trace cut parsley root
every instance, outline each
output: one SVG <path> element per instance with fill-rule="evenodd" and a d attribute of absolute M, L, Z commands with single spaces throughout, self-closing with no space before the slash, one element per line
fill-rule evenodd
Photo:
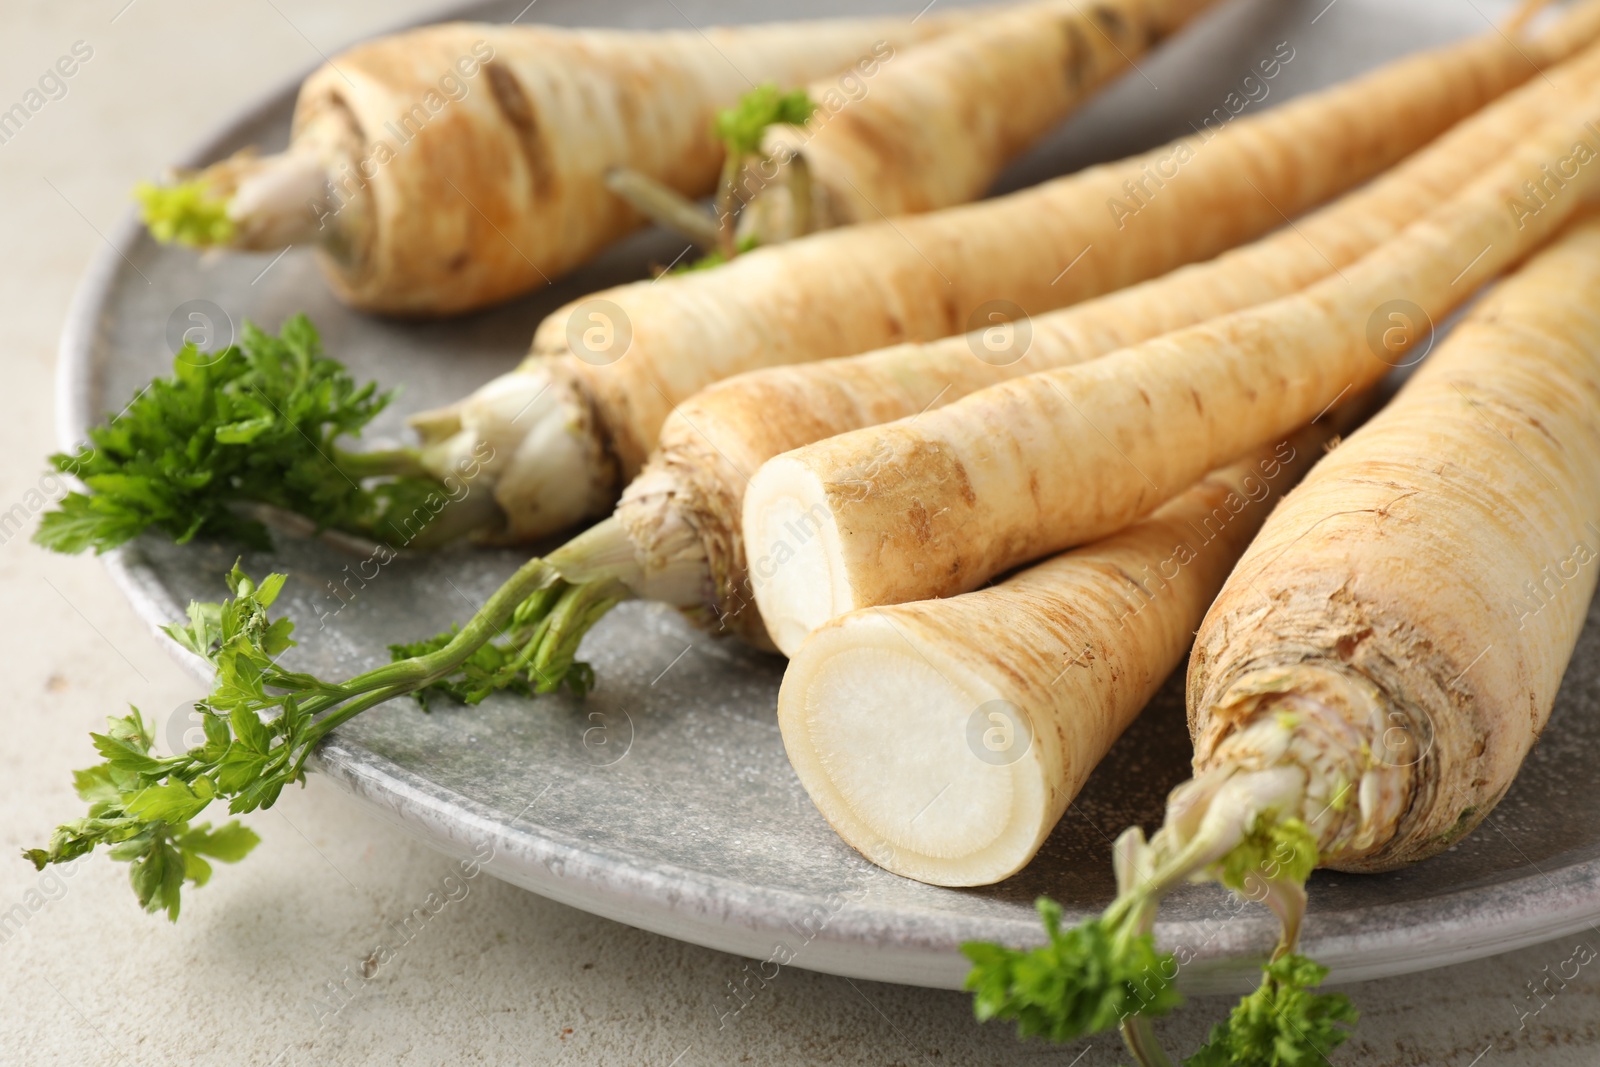
<path fill-rule="evenodd" d="M 1109 538 L 1029 568 L 991 587 L 956 597 L 854 612 L 813 632 L 792 658 L 779 695 L 778 718 L 789 760 L 814 804 L 847 843 L 887 870 L 936 885 L 987 885 L 1009 877 L 1032 859 L 1104 754 L 1181 661 L 1208 606 L 1276 502 L 1318 458 L 1336 423 L 1331 414 L 1316 427 L 1210 476 L 1144 520 Z"/>
<path fill-rule="evenodd" d="M 46 848 L 23 850 L 36 867 L 73 860 L 104 844 L 112 858 L 130 862 L 133 885 L 143 907 L 177 918 L 183 881 L 204 884 L 211 872 L 206 857 L 233 863 L 256 844 L 255 834 L 233 822 L 217 830 L 190 824 L 213 802 L 224 801 L 235 815 L 273 806 L 284 787 L 303 780 L 306 761 L 317 742 L 340 723 L 389 700 L 437 688 L 472 703 L 499 689 L 546 692 L 565 684 L 581 693 L 588 676 L 586 666 L 569 660 L 554 666 L 535 660 L 533 643 L 525 651 L 490 644 L 493 637 L 533 639 L 564 617 L 539 609 L 557 577 L 538 559 L 523 565 L 462 628 L 445 638 L 418 647 L 417 654 L 335 684 L 282 668 L 277 661 L 292 645 L 292 622 L 267 615 L 287 576 L 273 573 L 257 584 L 235 566 L 226 578 L 233 598 L 218 604 L 190 603 L 187 623 L 164 627 L 175 642 L 209 662 L 217 672 L 211 693 L 194 707 L 202 713 L 206 742 L 169 758 L 151 755 L 151 735 L 136 709 L 93 740 L 107 762 L 74 775 L 79 794 L 90 804 L 88 816 L 59 826 Z M 540 622 L 527 624 L 528 613 L 537 612 Z"/>
<path fill-rule="evenodd" d="M 448 465 L 483 439 L 500 442 L 483 479 L 510 518 L 510 535 L 532 539 L 606 513 L 623 483 L 639 471 L 672 407 L 716 381 L 753 369 L 852 355 L 905 341 L 945 338 L 1020 309 L 1033 315 L 1094 297 L 1219 254 L 1370 178 L 1532 74 L 1535 70 L 1594 39 L 1595 5 L 1589 3 L 1547 35 L 1515 43 L 1495 33 L 1392 63 L 1360 78 L 1150 152 L 984 203 L 822 233 L 742 255 L 721 267 L 603 291 L 554 312 L 535 333 L 534 354 L 523 366 L 466 399 L 417 419 L 430 462 Z M 537 397 L 541 413 L 514 418 L 526 402 Z M 1125 213 L 1107 211 L 1108 200 L 1125 205 Z"/>
<path fill-rule="evenodd" d="M 1149 839 L 1132 827 L 1115 844 L 1119 897 L 1099 919 L 1062 933 L 1057 910 L 1044 909 L 1049 944 L 1026 953 L 988 944 L 966 946 L 979 1017 L 1015 1019 L 1023 1030 L 1066 1040 L 1121 1021 L 1135 1046 L 1152 1041 L 1148 1019 L 1171 1008 L 1172 958 L 1151 960 L 1150 930 L 1161 899 L 1186 881 L 1214 879 L 1264 898 L 1284 922 L 1280 953 L 1263 988 L 1220 1030 L 1233 1057 L 1197 1058 L 1193 1064 L 1300 1062 L 1268 1057 L 1277 1016 L 1263 1001 L 1271 999 L 1334 1039 L 1349 1007 L 1295 992 L 1322 979 L 1322 970 L 1291 955 L 1306 902 L 1304 882 L 1314 864 L 1355 871 L 1388 870 L 1439 853 L 1478 823 L 1502 796 L 1546 721 L 1596 586 L 1596 568 L 1583 566 L 1570 585 L 1529 599 L 1529 589 L 1554 560 L 1595 559 L 1600 531 L 1600 314 L 1600 220 L 1577 225 L 1482 301 L 1384 410 L 1319 464 L 1269 518 L 1204 619 L 1189 668 L 1188 698 L 1195 776 L 1170 794 L 1164 825 Z M 1304 1048 L 1293 1032 L 1278 1030 L 1287 1048 Z M 1091 1015 L 1084 1002 L 1111 1006 Z"/>
<path fill-rule="evenodd" d="M 1600 168 L 1577 166 L 1559 195 L 1529 205 L 1527 190 L 1556 162 L 1600 149 L 1585 123 L 1600 110 L 1600 90 L 1591 84 L 1544 121 L 1499 165 L 1353 266 L 1292 296 L 1180 330 L 1086 363 L 1012 379 L 910 420 L 836 436 L 767 461 L 745 492 L 743 531 L 747 544 L 781 544 L 789 524 L 805 516 L 815 531 L 782 566 L 753 574 L 756 602 L 784 651 L 826 620 L 858 608 L 946 596 L 972 589 L 1011 567 L 1120 530 L 1212 468 L 1289 433 L 1348 392 L 1364 390 L 1406 357 L 1403 352 L 1483 283 L 1547 241 L 1600 184 Z"/>
<path fill-rule="evenodd" d="M 173 376 L 152 381 L 118 415 L 90 431 L 88 444 L 78 453 L 50 457 L 56 469 L 80 478 L 89 492 L 72 492 L 42 518 L 34 540 L 59 552 L 107 551 L 153 528 L 182 543 L 197 537 L 230 539 L 258 548 L 270 544 L 269 532 L 250 506 L 263 505 L 309 518 L 320 527 L 384 541 L 396 547 L 437 545 L 473 530 L 497 528 L 502 519 L 488 494 L 469 492 L 465 479 L 476 471 L 469 458 L 445 481 L 435 480 L 412 451 L 347 452 L 340 439 L 357 435 L 392 399 L 371 383 L 358 387 L 339 364 L 323 355 L 316 331 L 303 315 L 287 320 L 276 338 L 246 322 L 238 345 L 207 354 L 188 344 L 175 358 Z"/>
<path fill-rule="evenodd" d="M 690 197 L 712 192 L 723 158 L 711 126 L 717 109 L 733 103 L 753 79 L 801 85 L 870 57 L 875 46 L 904 47 L 984 18 L 958 9 L 917 18 L 835 20 L 682 31 L 577 31 L 530 26 L 450 23 L 420 28 L 357 45 L 314 72 L 300 89 L 290 147 L 281 155 L 239 155 L 197 172 L 180 174 L 171 188 L 142 187 L 138 194 L 154 237 L 204 246 L 264 251 L 295 243 L 316 244 L 329 282 L 342 300 L 365 310 L 411 315 L 449 314 L 484 306 L 535 288 L 587 259 L 640 224 L 643 218 L 604 186 L 607 170 L 624 164 Z"/>

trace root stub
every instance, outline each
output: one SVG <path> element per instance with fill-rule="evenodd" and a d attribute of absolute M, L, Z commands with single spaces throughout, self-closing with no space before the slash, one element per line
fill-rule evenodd
<path fill-rule="evenodd" d="M 994 883 L 1015 872 L 1031 858 L 1055 821 L 1044 758 L 1028 713 L 958 664 L 949 661 L 888 620 L 870 613 L 818 634 L 785 677 L 779 717 L 790 761 L 818 808 L 846 841 L 876 863 L 897 874 L 938 885 L 965 886 Z"/>

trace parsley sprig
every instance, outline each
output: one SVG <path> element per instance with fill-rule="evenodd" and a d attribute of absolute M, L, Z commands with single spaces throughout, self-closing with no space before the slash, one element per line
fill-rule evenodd
<path fill-rule="evenodd" d="M 192 823 L 212 802 L 225 801 L 234 815 L 271 807 L 286 786 L 303 781 L 306 762 L 317 743 L 336 727 L 375 705 L 436 686 L 480 700 L 496 688 L 513 689 L 537 664 L 525 663 L 512 672 L 486 666 L 480 656 L 495 636 L 524 625 L 546 605 L 561 605 L 567 591 L 549 565 L 535 558 L 522 566 L 466 624 L 442 641 L 428 642 L 418 653 L 335 684 L 281 667 L 279 660 L 294 644 L 291 620 L 271 618 L 268 611 L 282 590 L 287 576 L 273 573 L 257 584 L 235 564 L 226 578 L 232 598 L 219 603 L 190 603 L 187 621 L 164 628 L 177 643 L 209 662 L 216 671 L 212 692 L 194 706 L 201 713 L 206 741 L 184 753 L 163 758 L 152 754 L 152 734 L 136 708 L 92 738 L 105 762 L 74 774 L 78 793 L 90 806 L 87 816 L 58 827 L 46 848 L 24 850 L 24 856 L 37 867 L 69 861 L 105 845 L 114 859 L 130 862 L 133 885 L 142 906 L 177 919 L 183 883 L 204 884 L 212 872 L 207 858 L 235 863 L 257 843 L 256 835 L 234 821 L 217 829 Z M 581 688 L 591 676 L 568 660 L 560 674 Z M 546 628 L 559 627 L 578 605 L 569 600 L 566 611 L 544 611 Z"/>
<path fill-rule="evenodd" d="M 771 162 L 762 149 L 766 131 L 774 125 L 805 125 L 818 108 L 805 89 L 780 90 L 776 83 L 764 83 L 748 91 L 733 107 L 718 111 L 713 122 L 713 133 L 723 143 L 725 156 L 714 204 L 710 212 L 676 190 L 640 172 L 616 167 L 606 177 L 607 187 L 653 221 L 690 239 L 704 251 L 704 256 L 669 268 L 665 273 L 680 274 L 716 267 L 758 247 L 760 240 L 754 234 L 738 235 L 735 221 L 741 203 L 752 193 L 746 183 L 756 164 Z M 803 157 L 789 158 L 781 180 L 789 186 L 794 211 L 783 236 L 800 236 L 812 230 L 810 174 Z"/>
<path fill-rule="evenodd" d="M 986 942 L 966 943 L 961 950 L 974 964 L 966 980 L 978 1019 L 1013 1020 L 1020 1036 L 1065 1041 L 1119 1027 L 1130 1051 L 1143 1067 L 1171 1067 L 1150 1023 L 1182 1003 L 1174 984 L 1179 968 L 1175 958 L 1156 949 L 1151 931 L 1160 900 L 1187 881 L 1216 880 L 1237 891 L 1265 890 L 1261 897 L 1278 915 L 1283 926 L 1279 946 L 1264 970 L 1262 984 L 1235 1008 L 1228 1021 L 1213 1028 L 1207 1044 L 1183 1062 L 1184 1067 L 1291 1067 L 1318 1062 L 1348 1037 L 1357 1013 L 1347 996 L 1314 992 L 1328 971 L 1293 951 L 1306 903 L 1304 883 L 1316 865 L 1316 838 L 1302 820 L 1269 807 L 1249 807 L 1247 789 L 1222 792 L 1219 781 L 1191 783 L 1185 802 L 1199 795 L 1212 809 L 1202 820 L 1192 808 L 1162 829 L 1148 842 L 1137 827 L 1121 835 L 1115 849 L 1119 895 L 1102 914 L 1063 931 L 1061 906 L 1043 897 L 1036 903 L 1046 931 L 1046 944 L 1026 951 Z"/>
<path fill-rule="evenodd" d="M 1212 1027 L 1207 1044 L 1183 1061 L 1184 1067 L 1295 1067 L 1326 1062 L 1326 1055 L 1345 1041 L 1357 1020 L 1357 1010 L 1344 994 L 1311 992 L 1327 976 L 1327 969 L 1302 956 L 1287 952 L 1266 965 L 1260 986 L 1236 1005 L 1227 1021 Z"/>
<path fill-rule="evenodd" d="M 130 863 L 130 878 L 140 904 L 148 911 L 165 911 L 174 922 L 178 917 L 183 881 L 202 886 L 211 877 L 210 859 L 231 863 L 242 859 L 259 841 L 254 832 L 234 821 L 214 830 L 208 822 L 191 826 L 189 820 L 203 808 L 216 788 L 212 779 L 197 775 L 191 780 L 184 777 L 193 763 L 191 759 L 163 760 L 151 756 L 152 734 L 135 708 L 127 716 L 109 718 L 106 733 L 90 735 L 106 762 L 74 773 L 75 791 L 90 805 L 88 816 L 58 827 L 47 849 L 26 849 L 23 854 L 41 871 L 47 864 L 68 862 L 103 844 L 109 846 L 112 858 Z M 228 741 L 214 737 L 215 730 L 208 726 L 208 746 Z"/>
<path fill-rule="evenodd" d="M 1166 974 L 1177 972 L 1174 958 L 1156 951 L 1151 933 L 1140 931 L 1127 901 L 1106 915 L 1062 931 L 1062 908 L 1047 897 L 1036 902 L 1048 939 L 1045 945 L 1025 952 L 986 942 L 968 942 L 961 949 L 974 965 L 965 986 L 975 994 L 974 1005 L 978 1020 L 1014 1019 L 1020 1037 L 1045 1037 L 1057 1043 L 1118 1027 L 1130 1015 L 1160 1016 L 1182 1003 Z"/>
<path fill-rule="evenodd" d="M 205 354 L 189 343 L 175 356 L 172 376 L 151 381 L 118 416 L 91 430 L 84 452 L 51 456 L 55 469 L 79 477 L 90 492 L 72 492 L 43 517 L 33 539 L 56 552 L 107 551 L 153 527 L 181 544 L 197 537 L 227 539 L 260 549 L 271 546 L 267 528 L 243 506 L 258 503 L 303 515 L 318 526 L 392 541 L 434 543 L 464 531 L 442 516 L 451 494 L 423 468 L 414 450 L 353 453 L 340 448 L 341 439 L 355 436 L 390 403 L 393 393 L 379 393 L 375 382 L 357 386 L 343 366 L 324 355 L 315 329 L 303 314 L 286 320 L 278 337 L 245 323 L 239 344 Z"/>

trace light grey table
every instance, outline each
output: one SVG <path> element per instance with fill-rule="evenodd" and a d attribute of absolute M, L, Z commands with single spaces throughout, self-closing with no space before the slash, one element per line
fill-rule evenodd
<path fill-rule="evenodd" d="M 836 1064 L 1119 1063 L 1120 1048 L 1110 1038 L 1067 1048 L 1017 1044 L 1005 1028 L 976 1026 L 966 997 L 786 970 L 735 1017 L 723 1018 L 745 961 L 591 917 L 483 877 L 402 938 L 391 928 L 441 888 L 451 866 L 317 780 L 253 819 L 265 840 L 245 872 L 226 871 L 188 901 L 179 926 L 141 914 L 132 903 L 122 868 L 97 857 L 73 866 L 70 879 L 44 879 L 13 856 L 79 810 L 66 770 L 93 761 L 85 733 L 130 701 L 163 714 L 198 691 L 155 643 L 93 560 L 52 557 L 0 522 L 0 657 L 8 690 L 0 711 L 0 1064 L 452 1064 Z M 0 46 L 0 110 L 16 101 L 79 40 L 94 54 L 0 151 L 0 348 L 8 368 L 0 427 L 0 511 L 37 506 L 43 457 L 51 448 L 54 345 L 78 274 L 125 211 L 131 182 L 152 175 L 220 117 L 373 28 L 430 11 L 433 1 L 244 0 L 227 6 L 195 0 L 9 0 Z M 1600 1063 L 1600 984 L 1590 968 L 1543 1000 L 1528 991 L 1574 951 L 1570 939 L 1447 970 L 1350 987 L 1364 1014 L 1360 1037 L 1334 1056 L 1335 1063 L 1456 1067 Z M 1165 1026 L 1175 1047 L 1190 1047 L 1227 1005 L 1205 999 Z M 404 946 L 373 978 L 361 966 L 379 940 Z"/>

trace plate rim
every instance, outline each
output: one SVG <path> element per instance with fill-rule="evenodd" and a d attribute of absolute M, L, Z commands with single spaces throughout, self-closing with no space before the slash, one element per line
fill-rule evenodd
<path fill-rule="evenodd" d="M 335 732 L 310 761 L 356 801 L 445 854 L 460 859 L 473 854 L 451 827 L 478 826 L 513 862 L 483 869 L 512 884 L 573 907 L 671 938 L 757 960 L 766 958 L 789 927 L 783 921 L 810 912 L 816 899 L 799 891 L 743 883 L 672 864 L 601 863 L 598 857 L 625 854 L 596 844 L 585 847 L 495 821 L 487 807 L 422 778 L 380 755 L 341 742 Z M 1599 856 L 1547 872 L 1529 863 L 1521 877 L 1376 908 L 1396 922 L 1363 933 L 1370 912 L 1312 913 L 1302 933 L 1302 951 L 1330 968 L 1329 985 L 1424 971 L 1507 952 L 1589 929 L 1600 923 L 1600 860 Z M 112 291 L 145 233 L 131 207 L 94 252 L 71 298 L 57 351 L 55 416 L 59 449 L 75 450 L 97 417 L 95 347 Z M 784 965 L 857 979 L 959 990 L 969 965 L 949 942 L 936 945 L 905 937 L 870 943 L 871 915 L 853 918 L 847 903 Z M 1179 971 L 1178 985 L 1190 994 L 1242 992 L 1276 934 L 1269 918 L 1232 919 L 1205 940 L 1216 947 Z M 184 617 L 182 609 L 133 545 L 100 556 L 116 586 L 168 655 L 204 684 L 212 677 L 206 664 L 167 636 L 160 627 Z M 291 103 L 312 64 L 229 113 L 179 156 L 181 167 L 209 162 L 239 129 Z M 437 5 L 429 15 L 374 30 L 361 38 L 483 11 L 485 0 Z M 1158 921 L 1157 938 L 1165 945 L 1189 943 L 1203 930 L 1201 922 Z M 979 937 L 986 921 L 966 919 Z M 991 920 L 996 931 L 1012 928 L 1008 920 Z M 1392 936 L 1397 923 L 1409 932 L 1404 940 Z M 587 881 L 555 872 L 588 872 Z"/>

